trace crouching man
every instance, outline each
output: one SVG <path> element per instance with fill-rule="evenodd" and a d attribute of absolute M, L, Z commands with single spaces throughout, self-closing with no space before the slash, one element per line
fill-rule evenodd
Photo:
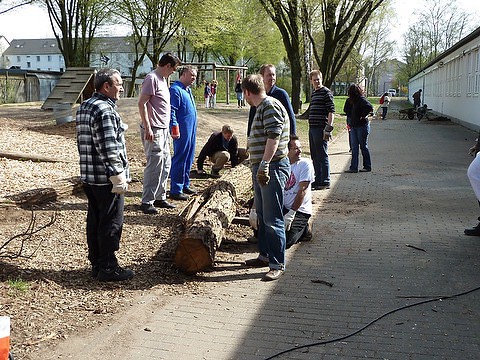
<path fill-rule="evenodd" d="M 206 157 L 213 163 L 211 173 L 215 178 L 220 176 L 219 172 L 225 165 L 229 161 L 231 161 L 231 166 L 234 167 L 246 159 L 246 153 L 245 149 L 239 149 L 237 137 L 233 135 L 233 131 L 232 127 L 228 125 L 224 125 L 221 132 L 216 132 L 212 133 L 206 144 L 205 144 L 201 150 L 197 160 L 197 171 L 199 175 L 205 173 L 203 168 Z"/>
<path fill-rule="evenodd" d="M 312 237 L 309 220 L 312 214 L 312 196 L 311 183 L 315 180 L 313 164 L 310 159 L 301 158 L 302 148 L 299 138 L 295 135 L 291 135 L 288 145 L 288 156 L 291 168 L 291 173 L 285 187 L 284 200 L 284 218 L 286 234 L 286 247 L 287 249 L 299 241 L 309 241 Z"/>

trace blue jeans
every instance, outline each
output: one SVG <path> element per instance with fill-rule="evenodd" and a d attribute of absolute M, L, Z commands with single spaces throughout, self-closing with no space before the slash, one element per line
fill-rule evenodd
<path fill-rule="evenodd" d="M 351 130 L 352 159 L 351 160 L 350 170 L 358 170 L 359 158 L 359 146 L 361 151 L 363 159 L 363 168 L 366 169 L 371 170 L 371 160 L 370 153 L 368 147 L 368 135 L 370 131 L 370 123 L 367 123 L 366 125 L 358 127 L 352 127 Z"/>
<path fill-rule="evenodd" d="M 309 135 L 310 151 L 315 173 L 315 178 L 314 185 L 326 185 L 330 184 L 330 173 L 328 153 L 328 142 L 323 139 L 323 128 L 319 127 L 310 127 L 309 131 Z"/>
<path fill-rule="evenodd" d="M 382 107 L 382 120 L 385 120 L 387 114 L 388 108 L 389 107 Z"/>
<path fill-rule="evenodd" d="M 252 174 L 255 193 L 255 202 L 259 227 L 258 234 L 259 259 L 269 262 L 269 268 L 274 269 L 285 270 L 285 257 L 286 241 L 285 228 L 283 216 L 284 194 L 284 190 L 286 182 L 290 175 L 290 164 L 287 156 L 279 161 L 271 162 L 269 168 L 270 180 L 268 184 L 262 186 L 257 182 L 256 175 L 259 164 L 252 165 Z"/>

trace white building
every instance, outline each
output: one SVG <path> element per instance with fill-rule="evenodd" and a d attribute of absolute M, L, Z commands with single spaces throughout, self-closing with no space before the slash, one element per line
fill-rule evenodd
<path fill-rule="evenodd" d="M 480 129 L 480 34 L 480 27 L 440 55 L 409 80 L 409 101 L 413 103 L 412 94 L 422 88 L 422 104 L 427 104 L 429 108 L 469 128 L 476 130 Z"/>
<path fill-rule="evenodd" d="M 63 56 L 60 51 L 56 39 L 15 39 L 11 41 L 10 46 L 2 53 L 1 62 L 4 68 L 15 68 L 25 70 L 54 71 L 65 72 L 65 62 Z M 92 67 L 109 67 L 117 69 L 121 72 L 122 76 L 129 77 L 131 75 L 135 53 L 131 40 L 127 37 L 100 37 L 94 39 L 92 45 L 92 52 L 89 65 Z M 143 62 L 137 71 L 137 75 L 149 73 L 154 67 L 151 61 L 146 56 Z"/>
<path fill-rule="evenodd" d="M 13 68 L 25 70 L 52 71 L 58 71 L 63 72 L 65 69 L 64 59 L 58 47 L 56 39 L 14 39 L 11 42 L 9 47 L 2 53 L 2 61 L 6 68 Z"/>

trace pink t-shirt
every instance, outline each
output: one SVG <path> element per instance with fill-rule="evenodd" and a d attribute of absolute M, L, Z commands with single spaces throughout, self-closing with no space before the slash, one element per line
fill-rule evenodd
<path fill-rule="evenodd" d="M 159 75 L 155 70 L 147 74 L 142 85 L 141 94 L 151 96 L 149 101 L 147 103 L 148 118 L 152 127 L 161 128 L 168 128 L 169 126 L 171 113 L 170 100 L 170 94 L 167 82 L 165 78 Z"/>

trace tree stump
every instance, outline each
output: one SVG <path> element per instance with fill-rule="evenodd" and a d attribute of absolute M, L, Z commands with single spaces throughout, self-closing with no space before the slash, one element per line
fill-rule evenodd
<path fill-rule="evenodd" d="M 213 265 L 216 251 L 220 245 L 226 228 L 230 225 L 236 214 L 238 198 L 246 196 L 252 189 L 251 169 L 244 165 L 240 165 L 229 170 L 217 181 L 205 190 L 189 207 L 185 213 L 186 228 L 179 241 L 175 254 L 175 264 L 182 271 L 191 274 L 201 271 Z"/>

